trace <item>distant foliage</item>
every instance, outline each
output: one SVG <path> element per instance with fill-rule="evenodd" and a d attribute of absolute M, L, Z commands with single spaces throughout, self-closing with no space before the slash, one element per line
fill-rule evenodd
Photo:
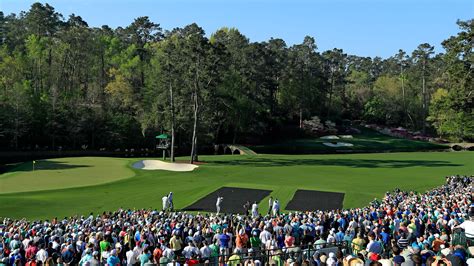
<path fill-rule="evenodd" d="M 473 20 L 459 21 L 460 32 L 441 43 L 447 53 L 435 54 L 431 44 L 421 44 L 412 54 L 401 50 L 390 58 L 368 57 L 346 54 L 341 48 L 319 52 L 315 38 L 307 35 L 301 43 L 289 46 L 281 39 L 275 38 L 260 42 L 252 42 L 236 28 L 222 28 L 211 34 L 209 39 L 202 28 L 195 24 L 166 31 L 146 16 L 137 18 L 128 26 L 113 29 L 105 25 L 99 28 L 91 27 L 80 16 L 72 15 L 65 18 L 48 4 L 34 3 L 30 9 L 17 15 L 0 13 L 0 148 L 13 150 L 50 149 L 80 149 L 83 144 L 91 150 L 102 148 L 110 150 L 130 148 L 154 147 L 156 134 L 174 132 L 177 147 L 193 150 L 193 159 L 202 147 L 222 143 L 257 142 L 276 132 L 299 127 L 313 133 L 317 132 L 334 133 L 336 125 L 330 121 L 335 121 L 340 126 L 341 121 L 363 120 L 367 122 L 425 131 L 458 140 L 473 140 L 473 83 L 472 58 Z"/>
<path fill-rule="evenodd" d="M 318 116 L 312 116 L 311 119 L 303 121 L 303 129 L 308 133 L 312 135 L 321 135 L 324 131 L 324 124 L 323 124 Z"/>
<path fill-rule="evenodd" d="M 303 123 L 303 128 L 309 135 L 318 136 L 324 135 L 327 134 L 336 134 L 337 132 L 336 125 L 333 121 L 328 120 L 323 123 L 321 121 L 319 117 L 318 116 L 314 116 L 310 118 L 312 119 L 304 120 Z"/>

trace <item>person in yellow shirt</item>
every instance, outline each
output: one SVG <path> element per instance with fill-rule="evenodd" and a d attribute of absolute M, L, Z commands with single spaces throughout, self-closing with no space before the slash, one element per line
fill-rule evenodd
<path fill-rule="evenodd" d="M 170 249 L 172 249 L 175 255 L 180 256 L 182 248 L 183 243 L 179 236 L 180 235 L 174 234 L 170 240 L 169 242 L 170 246 Z"/>
<path fill-rule="evenodd" d="M 365 249 L 365 246 L 366 242 L 362 235 L 360 234 L 359 233 L 355 239 L 353 239 L 351 247 L 352 247 L 353 253 L 353 254 L 357 254 L 361 251 Z"/>
<path fill-rule="evenodd" d="M 242 258 L 239 253 L 237 247 L 234 251 L 233 255 L 229 257 L 229 259 L 227 261 L 227 265 L 229 266 L 233 266 L 242 265 Z"/>
<path fill-rule="evenodd" d="M 409 224 L 407 228 L 409 233 L 412 234 L 416 231 L 416 228 L 415 219 L 412 219 L 410 224 Z"/>

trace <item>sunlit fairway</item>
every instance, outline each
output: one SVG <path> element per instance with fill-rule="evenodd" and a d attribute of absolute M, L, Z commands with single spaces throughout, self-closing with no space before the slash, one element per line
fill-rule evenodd
<path fill-rule="evenodd" d="M 96 158 L 92 157 L 51 159 L 38 162 L 46 167 L 31 172 L 31 162 L 26 162 L 10 172 L 0 175 L 0 216 L 36 218 L 48 218 L 115 210 L 120 207 L 127 208 L 161 208 L 161 197 L 170 191 L 174 191 L 176 208 L 183 208 L 222 186 L 268 189 L 272 191 L 271 195 L 281 200 L 283 209 L 297 189 L 345 192 L 344 207 L 359 207 L 365 205 L 375 197 L 382 197 L 385 192 L 396 188 L 417 190 L 421 192 L 443 183 L 445 175 L 474 173 L 474 153 L 464 152 L 416 152 L 411 153 L 358 154 L 336 155 L 308 155 L 208 156 L 199 157 L 205 163 L 192 172 L 149 171 L 132 169 L 131 164 L 140 158 Z M 265 208 L 266 200 L 261 201 L 261 211 Z M 20 193 L 10 193 L 15 191 L 24 191 Z"/>

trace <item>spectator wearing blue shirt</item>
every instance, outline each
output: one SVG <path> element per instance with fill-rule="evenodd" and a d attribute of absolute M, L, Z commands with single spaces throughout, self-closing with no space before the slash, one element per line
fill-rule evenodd
<path fill-rule="evenodd" d="M 224 228 L 222 234 L 218 235 L 219 245 L 221 255 L 223 255 L 227 256 L 229 253 L 229 247 L 230 237 L 227 233 L 227 228 Z"/>
<path fill-rule="evenodd" d="M 343 240 L 347 245 L 348 247 L 350 244 L 351 242 L 352 244 L 353 236 L 350 230 L 346 230 L 346 232 L 343 238 Z"/>
<path fill-rule="evenodd" d="M 74 260 L 74 256 L 75 256 L 74 252 L 74 248 L 73 245 L 69 245 L 65 251 L 63 253 L 62 251 L 61 257 L 64 262 L 68 264 L 73 264 Z"/>
<path fill-rule="evenodd" d="M 23 258 L 22 257 L 20 253 L 20 250 L 19 249 L 15 249 L 10 257 L 10 264 L 8 265 L 16 265 L 15 263 L 16 261 L 20 261 L 21 262 Z M 21 264 L 22 263 L 18 264 L 21 265 Z"/>
<path fill-rule="evenodd" d="M 338 233 L 336 233 L 335 238 L 336 239 L 336 243 L 340 243 L 342 242 L 344 238 L 344 234 L 343 229 L 344 228 L 340 227 L 339 226 Z"/>
<path fill-rule="evenodd" d="M 348 228 L 347 227 L 347 222 L 344 216 L 341 216 L 338 220 L 338 222 L 341 228 L 342 227 L 344 229 Z"/>
<path fill-rule="evenodd" d="M 283 233 L 283 229 L 281 229 L 277 231 L 276 239 L 278 248 L 282 248 L 286 245 L 284 243 L 285 235 Z"/>
<path fill-rule="evenodd" d="M 107 259 L 107 265 L 109 266 L 113 266 L 120 265 L 120 261 L 118 257 L 117 258 L 117 253 L 116 249 L 113 249 L 110 254 L 110 255 Z"/>
<path fill-rule="evenodd" d="M 378 214 L 375 210 L 371 212 L 371 216 L 373 220 L 377 220 L 378 218 Z"/>
<path fill-rule="evenodd" d="M 389 247 L 388 246 L 390 243 L 390 234 L 387 233 L 387 229 L 384 227 L 382 228 L 382 232 L 380 233 L 381 239 L 385 247 Z"/>
<path fill-rule="evenodd" d="M 424 227 L 422 227 L 422 226 L 419 219 L 415 219 L 415 224 L 416 228 L 415 237 L 420 237 L 422 234 L 423 229 L 424 231 Z"/>
<path fill-rule="evenodd" d="M 136 242 L 139 242 L 141 240 L 141 236 L 140 231 L 137 230 L 135 233 L 134 238 Z"/>
<path fill-rule="evenodd" d="M 375 241 L 375 233 L 371 232 L 370 232 L 368 236 L 369 240 L 369 242 L 367 246 L 367 252 L 372 253 L 381 254 L 382 252 L 382 247 L 380 243 L 381 242 Z"/>

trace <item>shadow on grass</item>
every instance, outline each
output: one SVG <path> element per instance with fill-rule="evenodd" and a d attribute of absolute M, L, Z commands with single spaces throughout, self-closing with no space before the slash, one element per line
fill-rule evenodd
<path fill-rule="evenodd" d="M 219 160 L 210 162 L 214 164 L 241 166 L 269 167 L 288 166 L 318 166 L 316 165 L 325 166 L 343 166 L 355 168 L 403 168 L 420 166 L 427 167 L 446 167 L 463 166 L 463 164 L 457 164 L 446 161 L 409 160 L 389 160 L 363 159 L 359 160 L 353 159 L 277 159 L 252 158 L 254 159 L 239 159 L 232 161 L 221 161 Z"/>
<path fill-rule="evenodd" d="M 68 163 L 57 161 L 40 160 L 35 162 L 34 169 L 35 171 L 48 170 L 61 170 L 77 168 L 91 167 L 91 165 L 70 164 Z M 6 165 L 0 168 L 0 174 L 6 173 L 19 172 L 28 172 L 33 170 L 33 162 L 28 162 L 18 165 Z"/>

